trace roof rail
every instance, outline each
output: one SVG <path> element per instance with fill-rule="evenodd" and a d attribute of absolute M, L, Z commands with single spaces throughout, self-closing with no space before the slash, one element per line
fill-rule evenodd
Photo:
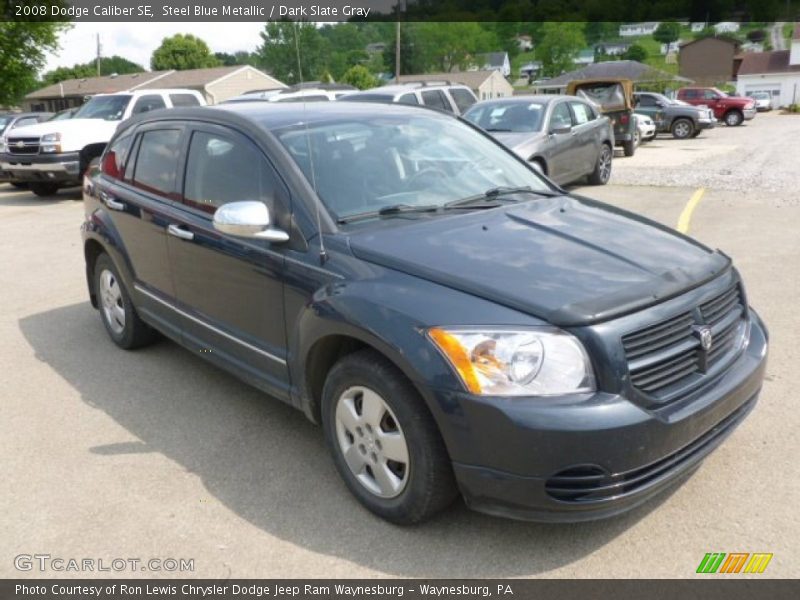
<path fill-rule="evenodd" d="M 405 85 L 409 84 L 418 85 L 422 87 L 425 87 L 437 85 L 457 85 L 452 82 L 448 80 L 406 80 L 400 82 L 400 85 Z"/>

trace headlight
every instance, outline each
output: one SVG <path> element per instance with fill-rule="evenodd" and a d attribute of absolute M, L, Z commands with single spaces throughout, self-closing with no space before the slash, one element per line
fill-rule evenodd
<path fill-rule="evenodd" d="M 61 152 L 61 144 L 60 146 L 61 137 L 61 133 L 56 133 L 52 134 L 47 134 L 42 136 L 40 140 L 40 151 L 43 153 L 56 153 Z"/>
<path fill-rule="evenodd" d="M 468 391 L 475 394 L 509 396 L 547 396 L 594 391 L 596 387 L 592 367 L 583 346 L 576 338 L 555 328 L 540 328 L 524 330 L 452 329 L 433 328 L 427 331 L 430 338 L 452 366 Z"/>

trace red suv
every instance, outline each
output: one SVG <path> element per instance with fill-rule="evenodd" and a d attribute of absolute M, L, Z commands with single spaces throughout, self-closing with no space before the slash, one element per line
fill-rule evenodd
<path fill-rule="evenodd" d="M 692 105 L 709 107 L 713 112 L 716 119 L 723 121 L 729 126 L 738 126 L 745 120 L 753 119 L 757 113 L 754 99 L 731 96 L 716 88 L 685 87 L 678 90 L 677 95 L 678 99 Z"/>

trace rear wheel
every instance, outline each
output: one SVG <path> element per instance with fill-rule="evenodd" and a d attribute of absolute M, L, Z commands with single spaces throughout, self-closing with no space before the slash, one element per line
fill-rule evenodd
<path fill-rule="evenodd" d="M 374 350 L 362 350 L 342 358 L 330 371 L 323 389 L 322 419 L 326 440 L 339 473 L 349 489 L 365 507 L 380 517 L 397 524 L 413 524 L 424 520 L 451 504 L 457 493 L 449 458 L 435 423 L 419 393 L 397 368 Z"/>
<path fill-rule="evenodd" d="M 679 139 L 685 139 L 690 137 L 694 137 L 694 125 L 691 120 L 685 119 L 676 119 L 671 126 L 671 132 L 674 138 Z"/>
<path fill-rule="evenodd" d="M 624 156 L 629 157 L 633 156 L 636 148 L 635 142 L 632 138 L 632 140 L 623 142 Z"/>
<path fill-rule="evenodd" d="M 736 110 L 732 110 L 724 115 L 724 120 L 727 126 L 738 126 L 743 122 L 744 118 L 742 113 Z"/>
<path fill-rule="evenodd" d="M 106 253 L 99 255 L 94 266 L 94 289 L 96 293 L 102 321 L 113 342 L 120 347 L 126 349 L 132 349 L 144 346 L 153 342 L 157 336 L 156 332 L 140 319 L 134 308 L 129 294 L 119 275 L 116 267 L 111 259 Z"/>
<path fill-rule="evenodd" d="M 634 134 L 634 144 L 637 148 L 641 143 L 642 139 L 641 136 L 641 132 L 637 129 Z"/>
<path fill-rule="evenodd" d="M 612 165 L 613 152 L 610 146 L 606 144 L 603 144 L 597 158 L 597 160 L 594 171 L 590 174 L 588 179 L 590 184 L 595 185 L 603 185 L 607 183 L 610 178 Z"/>
<path fill-rule="evenodd" d="M 36 182 L 34 183 L 30 183 L 29 186 L 32 192 L 36 195 L 40 197 L 52 196 L 58 191 L 59 185 L 55 183 L 46 183 Z"/>

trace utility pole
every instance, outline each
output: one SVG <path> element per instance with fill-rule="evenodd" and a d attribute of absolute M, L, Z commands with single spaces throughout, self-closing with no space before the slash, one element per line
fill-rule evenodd
<path fill-rule="evenodd" d="M 101 74 L 101 46 L 99 33 L 97 33 L 96 40 L 97 40 L 96 45 L 96 60 L 97 76 L 99 77 Z"/>
<path fill-rule="evenodd" d="M 395 83 L 399 84 L 401 58 L 400 60 L 400 38 L 401 30 L 399 16 L 399 9 L 398 11 L 396 26 L 396 43 L 395 54 L 396 52 L 395 61 Z M 399 8 L 399 0 L 398 2 L 398 10 Z"/>

